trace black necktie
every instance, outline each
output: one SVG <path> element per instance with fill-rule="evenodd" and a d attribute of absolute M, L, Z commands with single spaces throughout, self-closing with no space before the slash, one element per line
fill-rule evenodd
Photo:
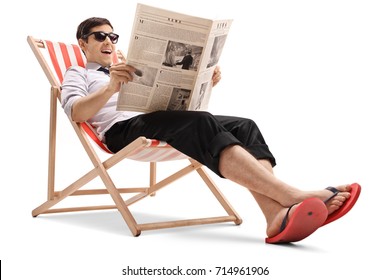
<path fill-rule="evenodd" d="M 110 75 L 109 70 L 107 68 L 101 67 L 98 69 L 97 70 L 97 71 L 101 71 L 108 75 Z"/>

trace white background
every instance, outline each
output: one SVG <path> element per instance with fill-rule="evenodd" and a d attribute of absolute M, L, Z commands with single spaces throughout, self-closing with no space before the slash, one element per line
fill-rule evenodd
<path fill-rule="evenodd" d="M 118 47 L 126 52 L 136 5 L 136 1 L 74 1 L 13 0 L 0 10 L 1 30 L 1 114 L 2 180 L 0 200 L 0 258 L 2 262 L 2 276 L 6 279 L 150 279 L 146 276 L 131 277 L 120 275 L 125 267 L 170 268 L 202 268 L 214 271 L 207 276 L 177 277 L 183 279 L 258 279 L 258 276 L 216 276 L 216 266 L 268 267 L 270 274 L 263 279 L 325 279 L 384 278 L 389 275 L 385 259 L 390 248 L 388 244 L 388 222 L 390 137 L 388 132 L 390 116 L 388 97 L 390 86 L 390 9 L 388 1 L 331 0 L 327 1 L 300 0 L 294 1 L 221 1 L 164 1 L 150 0 L 143 3 L 199 16 L 235 19 L 220 61 L 223 79 L 214 91 L 210 109 L 213 113 L 237 115 L 253 118 L 259 125 L 278 162 L 275 172 L 278 177 L 302 189 L 317 189 L 345 183 L 358 182 L 362 185 L 361 197 L 353 210 L 341 220 L 328 225 L 300 243 L 284 246 L 268 245 L 264 243 L 266 225 L 260 210 L 246 190 L 225 180 L 212 176 L 245 222 L 240 226 L 224 224 L 144 232 L 137 238 L 133 237 L 117 211 L 45 215 L 32 219 L 30 211 L 45 201 L 47 176 L 49 85 L 26 41 L 27 35 L 58 41 L 74 42 L 77 25 L 89 16 L 99 16 L 109 18 L 120 37 Z M 208 213 L 219 210 L 195 177 L 190 177 L 131 208 L 140 222 Z M 91 165 L 64 116 L 59 114 L 57 182 L 59 188 L 66 186 L 90 169 Z M 137 171 L 131 177 L 132 182 L 143 182 L 139 177 L 146 174 L 146 166 L 128 163 L 112 172 L 119 182 L 125 182 L 131 169 Z M 183 163 L 163 164 L 164 172 Z M 174 279 L 160 276 L 156 279 Z"/>

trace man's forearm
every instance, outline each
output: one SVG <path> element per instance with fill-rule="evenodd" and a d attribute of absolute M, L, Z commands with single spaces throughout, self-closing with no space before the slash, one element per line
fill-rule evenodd
<path fill-rule="evenodd" d="M 76 122 L 82 122 L 86 121 L 92 117 L 106 104 L 109 99 L 113 94 L 112 92 L 108 90 L 108 87 L 105 87 L 100 90 L 87 96 L 83 97 L 79 99 L 73 104 L 72 109 L 72 120 Z"/>

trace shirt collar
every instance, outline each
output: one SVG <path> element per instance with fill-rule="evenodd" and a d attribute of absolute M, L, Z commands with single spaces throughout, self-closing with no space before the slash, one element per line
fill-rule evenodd
<path fill-rule="evenodd" d="M 96 70 L 100 68 L 101 67 L 103 67 L 99 64 L 94 62 L 88 62 L 86 65 L 86 69 L 89 70 Z"/>

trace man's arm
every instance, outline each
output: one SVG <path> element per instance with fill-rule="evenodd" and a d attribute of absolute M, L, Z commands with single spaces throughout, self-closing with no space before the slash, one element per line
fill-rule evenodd
<path fill-rule="evenodd" d="M 82 97 L 78 99 L 73 103 L 71 116 L 73 121 L 78 122 L 84 122 L 92 117 L 105 105 L 112 95 L 119 91 L 122 83 L 126 83 L 133 80 L 132 72 L 133 73 L 135 72 L 135 68 L 124 63 L 119 63 L 110 67 L 110 82 L 105 86 L 99 90 L 91 94 Z"/>

